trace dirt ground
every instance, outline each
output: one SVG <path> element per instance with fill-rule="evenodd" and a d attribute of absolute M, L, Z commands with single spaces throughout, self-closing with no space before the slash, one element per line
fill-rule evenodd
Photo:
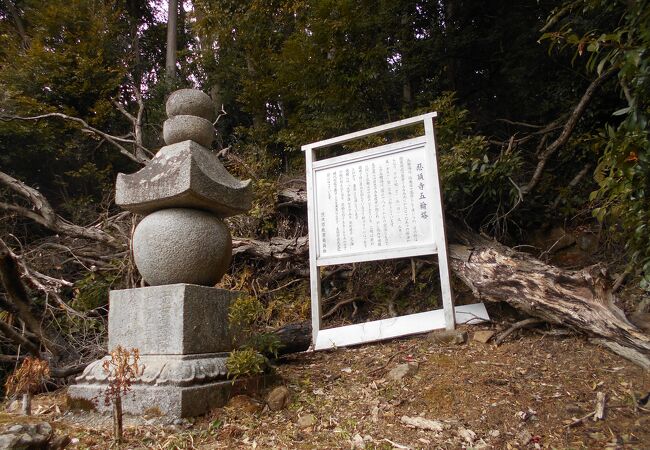
<path fill-rule="evenodd" d="M 127 421 L 124 448 L 203 448 L 365 448 L 372 449 L 413 448 L 552 448 L 557 449 L 650 448 L 650 402 L 640 406 L 638 400 L 650 392 L 650 373 L 577 336 L 561 337 L 525 330 L 498 346 L 471 341 L 473 332 L 487 327 L 468 327 L 470 342 L 463 345 L 438 345 L 421 336 L 333 351 L 292 355 L 276 367 L 280 380 L 293 393 L 289 406 L 277 412 L 264 407 L 264 391 L 252 398 L 238 397 L 228 406 L 214 410 L 209 415 L 174 425 L 157 425 L 139 418 L 136 424 Z M 68 448 L 103 449 L 111 445 L 110 423 L 106 418 L 74 415 L 64 410 L 63 392 L 39 396 L 34 402 L 35 415 L 31 420 L 48 420 L 60 434 L 68 433 L 75 443 Z M 603 420 L 581 419 L 595 410 L 597 392 L 606 393 L 606 414 Z M 410 362 L 419 367 L 400 381 L 390 380 L 387 375 L 395 366 Z M 14 423 L 21 419 L 16 415 L 3 413 L 0 423 Z M 408 423 L 422 422 L 435 430 L 420 429 Z"/>

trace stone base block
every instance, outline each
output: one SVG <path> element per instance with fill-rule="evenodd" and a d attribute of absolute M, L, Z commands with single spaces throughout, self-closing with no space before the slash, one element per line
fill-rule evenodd
<path fill-rule="evenodd" d="M 181 355 L 226 352 L 232 350 L 232 339 L 228 322 L 228 310 L 231 302 L 239 296 L 239 292 L 189 284 L 174 284 L 131 289 L 110 291 L 109 322 L 109 351 L 120 345 L 125 348 L 138 348 L 141 355 Z"/>
<path fill-rule="evenodd" d="M 225 355 L 163 356 L 145 356 L 140 361 L 145 369 L 142 376 L 132 385 L 131 389 L 122 399 L 123 411 L 128 414 L 138 415 L 165 416 L 171 419 L 189 417 L 200 415 L 225 404 L 231 396 L 243 392 L 249 393 L 263 387 L 272 380 L 270 376 L 263 376 L 246 379 L 226 380 Z M 76 379 L 77 384 L 68 387 L 68 406 L 74 410 L 94 410 L 100 412 L 109 412 L 113 407 L 104 401 L 108 384 L 107 377 L 102 368 L 102 360 L 98 360 L 87 367 L 83 374 Z"/>

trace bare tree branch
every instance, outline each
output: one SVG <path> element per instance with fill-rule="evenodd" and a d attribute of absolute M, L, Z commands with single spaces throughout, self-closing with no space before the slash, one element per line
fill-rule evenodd
<path fill-rule="evenodd" d="M 0 183 L 6 186 L 30 202 L 34 206 L 34 211 L 29 209 L 5 203 L 0 203 L 0 209 L 20 214 L 34 221 L 55 232 L 69 236 L 93 240 L 104 244 L 114 248 L 121 248 L 124 244 L 98 228 L 92 227 L 84 227 L 68 222 L 58 215 L 56 213 L 45 197 L 37 190 L 1 171 L 0 172 Z"/>
<path fill-rule="evenodd" d="M 39 320 L 32 311 L 32 305 L 29 297 L 22 282 L 19 270 L 19 264 L 13 252 L 8 248 L 4 242 L 0 238 L 0 277 L 8 298 L 15 309 L 18 313 L 18 317 L 22 320 L 25 325 L 53 355 L 60 355 L 60 346 L 54 343 L 54 340 L 48 337 Z M 6 336 L 15 341 L 17 338 L 8 328 L 4 327 L 2 331 Z"/>
<path fill-rule="evenodd" d="M 576 186 L 584 177 L 588 173 L 592 166 L 590 163 L 587 163 L 569 183 L 567 188 L 572 188 Z M 555 208 L 558 206 L 562 198 L 562 195 L 558 195 L 554 201 L 552 206 Z"/>
<path fill-rule="evenodd" d="M 0 321 L 0 333 L 12 341 L 17 345 L 21 346 L 25 348 L 27 352 L 36 357 L 40 357 L 40 351 L 38 345 L 28 339 L 13 328 L 12 326 L 1 320 Z"/>
<path fill-rule="evenodd" d="M 138 110 L 135 116 L 128 111 L 122 104 L 117 101 L 112 101 L 116 107 L 133 125 L 134 135 L 135 154 L 137 158 L 143 161 L 148 161 L 153 154 L 143 145 L 143 132 L 142 119 L 144 114 L 145 108 L 144 102 L 140 91 L 134 82 L 132 87 L 138 106 Z"/>
<path fill-rule="evenodd" d="M 61 113 L 48 113 L 42 115 L 26 117 L 13 115 L 5 116 L 0 116 L 0 120 L 5 121 L 19 120 L 22 121 L 35 121 L 53 118 L 59 118 L 77 123 L 82 126 L 82 130 L 99 136 L 105 139 L 118 149 L 121 153 L 133 161 L 143 165 L 147 162 L 147 158 L 141 158 L 127 150 L 121 143 L 137 145 L 135 140 L 123 138 L 118 136 L 111 135 L 89 125 L 87 122 L 80 118 L 71 116 Z"/>
<path fill-rule="evenodd" d="M 612 67 L 591 82 L 587 89 L 578 103 L 574 108 L 557 139 L 552 142 L 538 157 L 538 163 L 533 175 L 527 184 L 520 189 L 523 194 L 528 194 L 534 189 L 542 177 L 544 170 L 549 158 L 561 147 L 567 142 L 570 137 L 597 89 L 602 83 L 615 74 L 618 69 L 616 67 Z"/>

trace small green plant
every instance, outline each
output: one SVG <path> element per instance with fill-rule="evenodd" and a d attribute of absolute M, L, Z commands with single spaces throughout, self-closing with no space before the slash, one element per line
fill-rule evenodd
<path fill-rule="evenodd" d="M 230 326 L 249 333 L 259 321 L 264 313 L 264 307 L 260 301 L 255 297 L 248 295 L 242 295 L 235 300 L 230 306 L 229 311 L 229 320 Z"/>
<path fill-rule="evenodd" d="M 31 396 L 39 386 L 43 385 L 50 375 L 49 363 L 38 358 L 26 357 L 19 368 L 8 378 L 5 384 L 7 395 L 13 395 L 22 394 L 22 413 L 25 415 L 31 415 Z"/>
<path fill-rule="evenodd" d="M 272 333 L 253 333 L 247 340 L 243 347 L 255 350 L 263 355 L 277 357 L 280 349 L 282 345 L 278 336 Z"/>
<path fill-rule="evenodd" d="M 268 366 L 267 356 L 276 356 L 281 344 L 279 338 L 273 334 L 260 332 L 259 329 L 265 313 L 265 308 L 258 298 L 244 295 L 235 300 L 231 305 L 229 311 L 229 323 L 235 335 L 235 341 L 239 343 L 239 349 L 233 351 L 227 359 L 226 364 L 229 375 L 233 378 L 260 374 L 264 372 Z"/>
<path fill-rule="evenodd" d="M 122 442 L 123 429 L 122 422 L 122 396 L 129 392 L 132 384 L 135 379 L 142 375 L 144 368 L 138 364 L 140 358 L 138 349 L 134 348 L 130 350 L 125 349 L 118 345 L 110 354 L 110 359 L 103 360 L 103 370 L 108 376 L 108 384 L 105 394 L 104 401 L 107 406 L 112 403 L 113 407 L 114 435 L 115 439 L 118 443 Z"/>
<path fill-rule="evenodd" d="M 235 379 L 241 376 L 250 376 L 264 373 L 267 366 L 267 359 L 257 351 L 251 348 L 244 348 L 244 349 L 232 351 L 226 361 L 226 365 L 229 375 L 234 379 Z"/>

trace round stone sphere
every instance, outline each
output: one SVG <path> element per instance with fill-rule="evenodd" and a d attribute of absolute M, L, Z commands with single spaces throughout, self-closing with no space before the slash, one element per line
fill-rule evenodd
<path fill-rule="evenodd" d="M 183 283 L 213 286 L 219 281 L 228 269 L 232 253 L 232 240 L 228 227 L 211 213 L 199 210 L 180 208 L 158 210 L 146 216 L 136 227 L 132 241 L 135 263 L 145 281 L 150 285 L 158 285 Z"/>
<path fill-rule="evenodd" d="M 211 122 L 214 120 L 214 106 L 212 100 L 208 95 L 201 91 L 193 89 L 181 89 L 172 93 L 169 97 L 166 103 L 166 113 L 169 118 L 179 115 L 191 115 L 201 117 Z"/>
<path fill-rule="evenodd" d="M 214 128 L 211 122 L 200 117 L 188 115 L 178 115 L 166 120 L 163 124 L 163 137 L 166 144 L 170 145 L 188 140 L 194 141 L 206 148 L 210 147 L 215 135 Z"/>

